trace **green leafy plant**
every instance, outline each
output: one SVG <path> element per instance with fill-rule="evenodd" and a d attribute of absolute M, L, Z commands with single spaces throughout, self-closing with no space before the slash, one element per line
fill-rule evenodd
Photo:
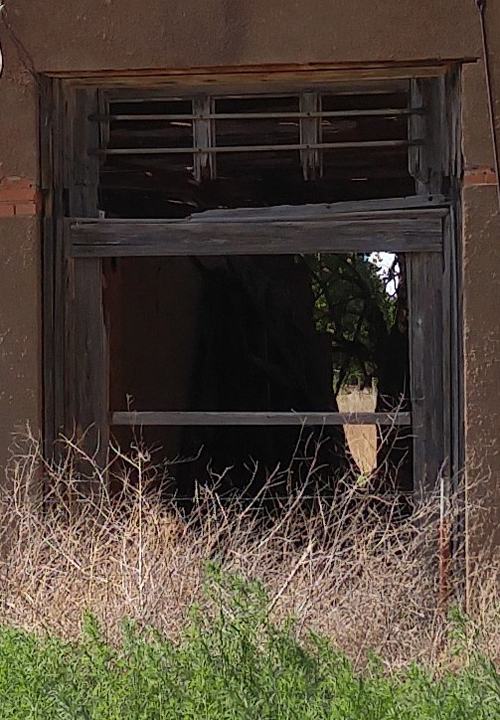
<path fill-rule="evenodd" d="M 109 643 L 93 617 L 85 617 L 80 641 L 70 643 L 5 627 L 0 630 L 0 717 L 4 720 L 66 719 L 81 720 L 217 719 L 246 720 L 359 720 L 493 720 L 500 717 L 500 676 L 492 663 L 472 654 L 469 665 L 454 673 L 445 672 L 438 676 L 418 664 L 405 671 L 385 673 L 383 661 L 373 657 L 362 673 L 355 671 L 351 662 L 326 639 L 313 633 L 300 640 L 292 617 L 277 625 L 269 617 L 269 599 L 261 585 L 221 571 L 217 566 L 210 566 L 207 573 L 204 596 L 206 604 L 192 608 L 190 620 L 179 641 L 168 640 L 156 631 L 128 621 L 123 625 L 121 642 L 116 646 Z"/>

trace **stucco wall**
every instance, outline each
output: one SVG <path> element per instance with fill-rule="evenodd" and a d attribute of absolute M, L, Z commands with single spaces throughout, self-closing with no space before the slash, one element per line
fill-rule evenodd
<path fill-rule="evenodd" d="M 477 168 L 494 168 L 494 160 L 487 101 L 484 66 L 480 63 L 465 66 L 463 74 L 463 150 L 465 170 L 463 197 L 463 271 L 466 462 L 469 480 L 474 486 L 470 496 L 471 504 L 481 508 L 474 516 L 473 532 L 471 536 L 471 551 L 478 549 L 487 541 L 500 546 L 500 263 L 500 216 L 498 195 L 493 176 L 483 186 L 475 172 Z M 496 125 L 497 142 L 500 146 L 500 4 L 489 1 L 487 19 Z"/>
<path fill-rule="evenodd" d="M 36 218 L 0 218 L 0 431 L 0 458 L 3 463 L 7 457 L 12 438 L 12 432 L 29 422 L 35 429 L 39 426 L 41 391 L 40 314 L 39 236 Z"/>
<path fill-rule="evenodd" d="M 480 57 L 481 48 L 478 19 L 474 0 L 387 0 L 379 4 L 368 0 L 257 0 L 251 3 L 240 0 L 195 0 L 189 3 L 160 0 L 61 0 L 37 5 L 31 0 L 6 0 L 8 20 L 17 40 L 0 24 L 0 34 L 5 57 L 5 71 L 0 83 L 0 177 L 15 176 L 36 180 L 38 173 L 36 99 L 38 91 L 30 71 L 71 72 L 130 69 L 160 69 L 205 66 L 280 63 L 403 61 Z M 466 437 L 468 461 L 487 479 L 487 486 L 496 499 L 489 501 L 490 508 L 500 508 L 500 421 L 497 398 L 500 385 L 500 249 L 500 223 L 491 173 L 485 176 L 487 185 L 478 184 L 477 170 L 494 166 L 489 132 L 483 70 L 480 64 L 465 67 L 463 124 L 466 179 L 469 185 L 464 191 L 464 286 L 466 379 Z M 16 216 L 0 220 L 0 463 L 4 460 L 8 436 L 18 422 L 40 418 L 40 310 L 39 239 L 35 221 Z M 489 0 L 487 17 L 494 65 L 494 91 L 500 118 L 500 5 Z"/>
<path fill-rule="evenodd" d="M 257 0 L 192 0 L 188 3 L 165 0 L 149 0 L 139 3 L 134 0 L 57 0 L 35 9 L 32 0 L 7 0 L 12 23 L 32 57 L 36 68 L 42 71 L 64 70 L 175 67 L 233 64 L 369 61 L 418 58 L 461 57 L 479 54 L 479 40 L 473 0 L 441 0 L 437 1 L 387 0 L 377 3 L 366 0 Z"/>

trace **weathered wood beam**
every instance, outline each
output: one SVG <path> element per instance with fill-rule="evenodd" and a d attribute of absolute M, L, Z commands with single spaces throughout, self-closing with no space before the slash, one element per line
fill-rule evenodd
<path fill-rule="evenodd" d="M 266 254 L 282 254 L 374 252 L 440 252 L 442 247 L 442 216 L 420 217 L 417 223 L 415 216 L 374 219 L 362 216 L 339 218 L 321 221 L 223 222 L 174 222 L 131 221 L 124 223 L 108 220 L 93 222 L 89 220 L 75 220 L 69 222 L 70 254 L 74 257 L 166 256 Z"/>
<path fill-rule="evenodd" d="M 335 426 L 344 425 L 364 425 L 369 424 L 383 426 L 411 426 L 411 413 L 407 412 L 393 413 L 365 413 L 312 412 L 308 413 L 300 412 L 175 412 L 149 411 L 116 411 L 111 413 L 111 425 L 120 426 L 209 426 L 214 425 L 235 426 L 239 425 L 252 426 L 290 426 L 303 425 L 314 426 L 331 425 Z"/>

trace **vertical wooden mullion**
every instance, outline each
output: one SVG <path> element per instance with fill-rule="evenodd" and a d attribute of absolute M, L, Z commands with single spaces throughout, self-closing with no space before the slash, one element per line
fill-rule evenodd
<path fill-rule="evenodd" d="M 105 459 L 109 437 L 108 415 L 109 411 L 107 340 L 102 299 L 102 268 L 100 259 L 86 259 L 76 259 L 73 270 L 73 332 L 72 353 L 75 378 L 74 382 L 73 409 L 77 435 L 85 450 L 101 462 Z"/>
<path fill-rule="evenodd" d="M 450 480 L 454 468 L 453 455 L 453 429 L 454 425 L 452 399 L 452 377 L 453 355 L 452 330 L 453 316 L 451 303 L 453 279 L 452 261 L 453 255 L 452 247 L 453 243 L 453 226 L 452 215 L 450 214 L 443 220 L 443 274 L 442 285 L 443 289 L 442 298 L 442 340 L 443 372 L 443 453 L 446 460 L 445 472 L 447 496 L 449 496 L 451 489 Z"/>
<path fill-rule="evenodd" d="M 67 106 L 61 81 L 42 77 L 40 81 L 42 86 L 40 105 L 41 187 L 43 193 L 44 205 L 42 269 L 43 277 L 43 368 L 44 448 L 46 457 L 54 457 L 56 439 L 65 428 L 65 367 L 64 346 L 66 270 L 62 227 L 65 208 L 65 168 L 66 144 L 63 139 Z"/>
<path fill-rule="evenodd" d="M 447 107 L 444 76 L 438 78 L 422 78 L 410 80 L 409 91 L 409 99 L 410 109 L 419 111 L 409 116 L 408 123 L 408 137 L 410 144 L 408 155 L 409 171 L 415 181 L 417 195 L 447 193 L 447 168 L 449 156 L 449 141 L 446 130 Z"/>
<path fill-rule="evenodd" d="M 301 151 L 301 162 L 304 180 L 314 180 L 322 175 L 322 157 L 320 149 L 305 149 Z M 317 117 L 300 117 L 300 144 L 315 145 L 321 143 L 321 119 Z M 319 112 L 321 105 L 321 98 L 319 94 L 315 92 L 305 92 L 300 95 L 300 113 L 315 113 Z"/>
<path fill-rule="evenodd" d="M 408 116 L 408 139 L 410 144 L 408 150 L 408 169 L 415 182 L 415 190 L 416 194 L 426 194 L 428 187 L 428 177 L 424 169 L 424 163 L 422 146 L 418 144 L 425 138 L 424 98 L 419 80 L 413 79 L 409 81 L 409 108 L 417 113 Z"/>
<path fill-rule="evenodd" d="M 455 586 L 466 595 L 467 589 L 466 527 L 465 504 L 466 494 L 463 483 L 463 472 L 465 459 L 464 442 L 464 392 L 463 331 L 461 237 L 461 191 L 462 161 L 461 142 L 462 138 L 460 90 L 461 86 L 461 71 L 459 65 L 445 76 L 444 102 L 445 108 L 443 128 L 443 142 L 448 149 L 446 157 L 446 174 L 449 178 L 449 192 L 451 203 L 450 215 L 446 220 L 444 230 L 445 260 L 448 280 L 450 327 L 449 337 L 450 359 L 450 377 L 449 386 L 451 466 L 450 492 L 453 503 L 452 514 L 452 531 L 451 544 L 454 561 L 455 575 Z"/>
<path fill-rule="evenodd" d="M 414 253 L 408 256 L 410 320 L 410 375 L 414 446 L 414 485 L 417 497 L 424 501 L 435 494 L 438 489 L 440 476 L 445 469 L 446 458 L 444 417 L 445 377 L 443 330 L 443 257 L 439 254 Z"/>
<path fill-rule="evenodd" d="M 42 341 L 43 363 L 43 426 L 44 452 L 46 457 L 52 457 L 55 438 L 55 360 L 54 355 L 55 333 L 55 294 L 54 289 L 56 270 L 54 265 L 55 253 L 55 196 L 56 192 L 55 175 L 54 141 L 55 127 L 58 117 L 54 94 L 54 81 L 41 75 L 40 80 L 40 108 L 39 113 L 41 176 L 41 189 L 44 201 L 43 213 L 42 250 L 42 275 L 43 295 L 42 299 L 43 317 L 43 337 Z"/>
<path fill-rule="evenodd" d="M 449 179 L 449 191 L 451 203 L 450 213 L 445 222 L 444 233 L 445 259 L 448 281 L 450 324 L 450 386 L 452 470 L 454 475 L 459 474 L 463 468 L 464 460 L 463 435 L 463 387 L 462 306 L 460 232 L 462 159 L 461 144 L 460 69 L 448 73 L 445 79 L 444 102 L 446 109 L 444 113 L 443 144 L 447 148 L 445 174 Z"/>
<path fill-rule="evenodd" d="M 43 359 L 43 429 L 44 451 L 45 457 L 51 457 L 56 437 L 55 371 L 56 371 L 54 354 L 55 342 L 55 317 L 56 313 L 55 302 L 55 280 L 56 274 L 55 261 L 55 224 L 52 216 L 44 217 L 42 235 L 42 279 L 43 289 L 42 293 L 43 331 L 42 347 Z"/>
<path fill-rule="evenodd" d="M 67 395 L 69 430 L 74 430 L 84 450 L 101 464 L 105 462 L 109 436 L 109 373 L 107 335 L 104 318 L 102 270 L 102 260 L 98 258 L 76 259 L 67 258 L 69 283 L 67 290 L 67 318 L 65 354 L 68 364 L 67 382 L 69 391 Z M 88 151 L 99 146 L 99 125 L 89 118 L 98 110 L 98 92 L 91 88 L 79 88 L 70 92 L 69 141 L 71 149 L 68 195 L 68 211 L 70 216 L 98 217 L 98 197 L 99 165 L 97 157 Z"/>
<path fill-rule="evenodd" d="M 100 120 L 98 124 L 98 134 L 97 139 L 99 148 L 104 149 L 108 148 L 110 140 L 110 123 L 109 118 L 105 120 Z M 109 93 L 103 90 L 97 90 L 97 106 L 99 115 L 102 119 L 110 115 Z"/>
<path fill-rule="evenodd" d="M 453 251 L 450 218 L 444 222 L 442 256 L 411 255 L 409 262 L 411 276 L 410 287 L 410 314 L 412 318 L 410 325 L 412 396 L 414 412 L 414 478 L 417 491 L 422 499 L 437 491 L 437 480 L 448 498 L 450 489 L 450 477 L 452 470 L 452 433 L 454 421 L 451 407 L 452 335 L 452 269 L 450 263 Z M 452 156 L 448 106 L 447 77 L 414 79 L 410 81 L 409 93 L 410 107 L 419 113 L 408 116 L 408 141 L 417 143 L 409 148 L 409 170 L 414 179 L 417 194 L 449 193 L 450 187 Z"/>
<path fill-rule="evenodd" d="M 206 149 L 212 147 L 215 141 L 214 122 L 206 116 L 211 114 L 213 103 L 210 96 L 198 96 L 193 99 L 193 115 L 195 116 L 193 120 L 193 146 L 195 150 L 193 161 L 194 175 L 196 181 L 200 183 L 204 180 L 213 179 L 216 174 L 216 161 L 215 154 L 206 152 Z"/>
<path fill-rule="evenodd" d="M 464 413 L 463 382 L 462 309 L 460 237 L 460 216 L 462 160 L 461 148 L 460 69 L 456 68 L 439 78 L 412 80 L 410 86 L 411 106 L 423 109 L 423 114 L 410 117 L 409 123 L 409 139 L 422 142 L 418 147 L 410 148 L 409 169 L 416 182 L 417 194 L 441 193 L 449 196 L 451 203 L 450 213 L 444 221 L 443 234 L 443 255 L 442 340 L 443 396 L 435 399 L 443 406 L 442 455 L 447 461 L 440 485 L 444 493 L 442 506 L 441 539 L 440 553 L 441 559 L 451 551 L 453 555 L 456 587 L 465 586 L 466 568 L 466 521 L 464 509 L 464 491 L 462 485 L 462 472 L 464 465 L 463 421 Z M 416 457 L 415 478 L 420 473 L 429 483 L 429 475 L 419 459 L 420 445 L 416 438 Z M 445 591 L 449 580 L 441 577 Z M 456 503 L 451 513 L 450 502 Z"/>

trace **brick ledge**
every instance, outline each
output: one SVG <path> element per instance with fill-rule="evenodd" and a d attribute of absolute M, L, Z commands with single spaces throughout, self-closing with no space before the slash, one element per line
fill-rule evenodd
<path fill-rule="evenodd" d="M 6 176 L 0 178 L 0 218 L 19 216 L 35 216 L 40 214 L 42 205 L 41 198 L 41 193 L 34 180 L 18 176 Z"/>
<path fill-rule="evenodd" d="M 495 170 L 493 168 L 486 166 L 478 166 L 476 167 L 470 167 L 465 169 L 464 176 L 464 180 L 463 184 L 464 188 L 480 186 L 497 186 L 497 178 Z"/>

